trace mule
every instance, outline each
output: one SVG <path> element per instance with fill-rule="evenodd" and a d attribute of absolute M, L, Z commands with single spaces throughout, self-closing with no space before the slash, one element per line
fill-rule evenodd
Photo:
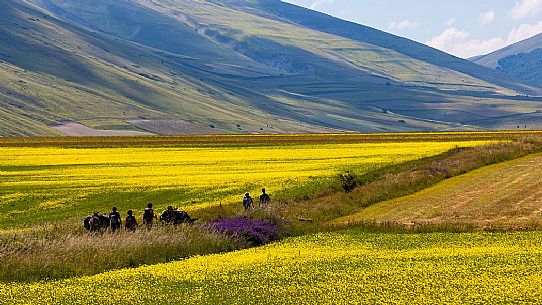
<path fill-rule="evenodd" d="M 194 219 L 189 216 L 187 212 L 183 211 L 173 210 L 166 210 L 161 214 L 160 219 L 164 225 L 172 225 L 176 226 L 180 225 L 184 223 L 190 224 L 194 223 L 197 219 Z"/>
<path fill-rule="evenodd" d="M 91 225 L 91 220 L 93 216 L 89 216 L 85 218 L 84 217 L 83 225 L 86 230 L 93 232 L 97 232 L 97 231 L 101 232 L 107 230 L 108 227 L 109 229 L 110 223 L 110 219 L 107 217 L 103 215 L 99 215 L 98 218 L 98 224 L 94 226 Z"/>

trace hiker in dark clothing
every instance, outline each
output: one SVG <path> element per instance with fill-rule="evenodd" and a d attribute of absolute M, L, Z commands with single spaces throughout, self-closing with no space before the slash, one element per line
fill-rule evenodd
<path fill-rule="evenodd" d="M 100 229 L 100 218 L 98 212 L 94 212 L 89 221 L 90 231 L 91 232 L 98 232 Z"/>
<path fill-rule="evenodd" d="M 254 209 L 254 202 L 252 198 L 248 192 L 245 195 L 244 199 L 243 197 L 243 205 L 246 211 Z"/>
<path fill-rule="evenodd" d="M 109 217 L 110 221 L 111 231 L 114 232 L 118 231 L 121 227 L 121 216 L 119 212 L 117 212 L 117 208 L 115 207 L 113 207 L 111 213 L 109 213 Z"/>
<path fill-rule="evenodd" d="M 130 210 L 127 212 L 127 216 L 125 222 L 125 230 L 129 232 L 135 232 L 135 231 L 138 226 L 137 220 L 136 219 L 134 215 L 133 217 L 133 212 L 134 211 Z"/>
<path fill-rule="evenodd" d="M 174 211 L 174 215 L 173 224 L 177 226 L 184 223 L 189 224 L 195 223 L 194 222 L 198 219 L 194 219 L 189 216 L 187 212 L 183 211 L 178 211 L 176 208 Z"/>
<path fill-rule="evenodd" d="M 271 201 L 271 200 L 270 196 L 266 193 L 266 189 L 264 188 L 262 189 L 262 193 L 259 197 L 259 206 L 262 207 L 268 205 Z"/>
<path fill-rule="evenodd" d="M 158 218 L 157 217 L 154 213 L 152 202 L 151 204 L 150 202 L 144 212 L 143 219 L 143 224 L 145 224 L 147 228 L 147 230 L 151 230 L 153 225 L 154 220 Z"/>
<path fill-rule="evenodd" d="M 339 176 L 343 190 L 347 193 L 348 193 L 354 190 L 357 186 L 357 181 L 353 175 L 349 172 L 345 173 L 347 174 L 341 175 Z"/>

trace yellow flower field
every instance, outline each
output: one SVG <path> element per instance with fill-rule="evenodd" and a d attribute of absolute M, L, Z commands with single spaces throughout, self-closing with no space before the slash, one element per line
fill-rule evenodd
<path fill-rule="evenodd" d="M 139 253 L 162 253 L 171 243 L 148 245 L 161 232 L 177 237 L 177 228 L 161 228 L 148 232 L 141 230 L 116 253 L 112 241 L 124 241 L 128 233 L 96 235 L 75 232 L 66 239 L 53 226 L 37 226 L 47 222 L 70 223 L 95 210 L 105 210 L 115 205 L 124 212 L 127 208 L 142 209 L 150 200 L 159 208 L 172 204 L 187 210 L 192 214 L 205 213 L 202 209 L 220 204 L 238 203 L 241 211 L 240 199 L 245 191 L 255 192 L 265 186 L 274 197 L 297 195 L 321 189 L 338 174 L 351 170 L 361 174 L 384 166 L 435 155 L 454 148 L 487 144 L 491 141 L 430 141 L 420 142 L 305 144 L 254 145 L 250 146 L 219 144 L 215 145 L 88 148 L 30 147 L 0 147 L 0 202 L 3 212 L 0 216 L 0 230 L 4 229 L 5 252 L 1 251 L 8 280 L 0 283 L 0 304 L 408 304 L 536 304 L 542 297 L 542 232 L 504 233 L 375 233 L 362 228 L 286 238 L 274 244 L 229 253 L 198 256 L 176 261 L 185 257 L 171 251 L 153 260 L 143 260 Z M 194 231 L 176 245 L 182 247 L 208 247 L 200 232 Z M 224 243 L 215 253 L 239 249 L 236 244 Z M 20 278 L 6 271 L 31 272 Z M 89 269 L 73 268 L 63 273 L 67 267 L 81 266 L 84 261 Z M 230 205 L 226 210 L 232 217 L 237 213 Z M 49 237 L 56 235 L 55 245 L 50 246 Z M 72 243 L 69 251 L 57 251 L 68 247 L 64 240 Z M 180 227 L 198 230 L 203 227 Z M 409 164 L 404 171 L 413 172 Z M 115 270 L 127 266 L 135 268 Z M 158 262 L 170 262 L 144 266 Z"/>
<path fill-rule="evenodd" d="M 465 147 L 484 144 L 488 141 L 461 141 L 457 142 L 442 142 L 331 144 L 321 144 L 268 146 L 262 145 L 245 147 L 231 146 L 105 148 L 58 148 L 52 147 L 32 148 L 0 147 L 0 200 L 7 211 L 0 216 L 0 227 L 26 225 L 80 217 L 95 210 L 107 211 L 112 206 L 118 206 L 121 210 L 132 209 L 142 209 L 149 201 L 160 207 L 172 205 L 191 211 L 214 205 L 238 202 L 246 190 L 256 192 L 264 186 L 274 195 L 293 187 L 302 188 L 307 183 L 328 178 L 351 169 L 361 173 L 374 168 L 438 154 L 459 146 Z M 32 211 L 32 219 L 26 214 L 28 210 Z"/>
<path fill-rule="evenodd" d="M 278 244 L 226 254 L 197 257 L 178 262 L 116 271 L 98 275 L 54 282 L 25 284 L 0 284 L 0 303 L 5 304 L 260 304 L 497 304 L 536 304 L 542 296 L 542 233 L 480 233 L 458 234 L 443 233 L 421 234 L 378 234 L 352 230 L 286 239 Z"/>

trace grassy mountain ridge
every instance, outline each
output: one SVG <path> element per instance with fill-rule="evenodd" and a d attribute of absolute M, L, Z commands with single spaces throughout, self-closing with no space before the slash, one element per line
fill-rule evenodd
<path fill-rule="evenodd" d="M 471 59 L 475 63 L 492 68 L 542 88 L 542 72 L 541 74 L 542 62 L 541 56 L 542 48 L 542 34 L 539 34 L 486 55 L 476 57 Z"/>
<path fill-rule="evenodd" d="M 439 61 L 459 60 L 410 41 L 277 1 L 148 1 L 136 0 L 104 1 L 74 0 L 9 0 L 1 3 L 0 8 L 7 15 L 0 22 L 0 76 L 1 100 L 0 135 L 53 135 L 59 133 L 49 126 L 66 121 L 80 122 L 90 127 L 141 130 L 162 133 L 183 133 L 191 131 L 180 126 L 192 125 L 194 130 L 213 129 L 217 132 L 252 133 L 350 131 L 399 131 L 497 128 L 515 127 L 517 120 L 499 119 L 536 113 L 538 103 L 518 100 L 515 96 L 521 93 L 536 94 L 536 89 L 507 79 L 497 72 L 483 73 L 486 77 L 479 77 L 480 71 L 491 71 L 468 63 L 440 65 Z M 402 49 L 405 42 L 421 50 L 410 54 Z M 368 31 L 367 40 L 359 37 Z M 320 24 L 334 25 L 323 29 Z M 434 58 L 424 58 L 424 52 Z"/>
<path fill-rule="evenodd" d="M 360 41 L 395 51 L 415 59 L 424 61 L 453 71 L 457 71 L 473 77 L 510 88 L 514 88 L 521 91 L 529 90 L 533 90 L 527 86 L 517 83 L 516 79 L 503 77 L 503 75 L 487 68 L 472 66 L 469 61 L 451 55 L 429 47 L 423 44 L 369 27 L 332 17 L 323 13 L 314 12 L 304 8 L 289 4 L 282 3 L 280 4 L 276 1 L 269 0 L 267 1 L 261 1 L 266 9 L 272 12 L 277 16 L 308 28 L 358 41 Z M 536 90 L 531 92 L 535 94 Z"/>
<path fill-rule="evenodd" d="M 46 82 L 38 86 L 21 78 L 20 83 L 26 82 L 28 89 L 18 89 L 28 93 L 34 105 L 18 101 L 19 105 L 16 110 L 23 111 L 32 106 L 40 106 L 30 111 L 47 111 L 45 125 L 75 118 L 79 120 L 104 119 L 175 118 L 175 113 L 182 113 L 184 118 L 197 119 L 208 115 L 217 118 L 217 126 L 229 116 L 241 123 L 244 119 L 242 112 L 248 106 L 225 92 L 220 92 L 211 84 L 201 80 L 205 72 L 199 66 L 193 67 L 193 59 L 179 58 L 173 54 L 162 52 L 96 32 L 89 31 L 78 27 L 68 26 L 65 22 L 40 13 L 25 6 L 3 3 L 2 10 L 8 14 L 5 25 L 1 28 L 3 39 L 12 43 L 0 46 L 1 52 L 8 63 L 21 68 L 26 73 L 39 73 L 34 79 L 38 82 Z M 251 119 L 261 119 L 267 115 L 254 109 L 251 113 Z M 63 101 L 71 101 L 58 106 L 51 100 L 59 95 Z M 37 105 L 35 99 L 49 97 L 50 90 L 52 98 Z M 174 71 L 183 69 L 184 76 L 178 77 Z M 217 100 L 216 95 L 222 95 L 222 101 Z M 56 92 L 51 84 L 59 86 Z M 14 90 L 18 88 L 13 85 L 9 85 Z M 21 34 L 19 28 L 25 31 Z M 70 93 L 71 99 L 65 93 Z"/>
<path fill-rule="evenodd" d="M 532 37 L 508 46 L 506 47 L 488 54 L 474 57 L 469 60 L 471 60 L 488 67 L 494 68 L 498 67 L 498 61 L 503 58 L 513 55 L 516 55 L 522 53 L 529 53 L 537 49 L 542 48 L 542 34 L 539 34 Z"/>

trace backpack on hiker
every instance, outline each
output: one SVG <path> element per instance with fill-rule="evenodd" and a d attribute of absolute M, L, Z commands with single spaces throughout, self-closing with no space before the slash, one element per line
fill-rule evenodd
<path fill-rule="evenodd" d="M 110 222 L 112 226 L 118 226 L 120 223 L 120 219 L 118 215 L 116 214 L 111 214 L 110 217 Z"/>
<path fill-rule="evenodd" d="M 100 220 L 99 216 L 96 215 L 98 214 L 94 214 L 90 219 L 89 221 L 90 229 L 91 232 L 95 232 L 99 231 L 100 227 Z"/>
<path fill-rule="evenodd" d="M 152 221 L 154 217 L 154 212 L 152 208 L 146 208 L 144 212 L 143 219 L 144 220 L 148 221 Z"/>
<path fill-rule="evenodd" d="M 245 210 L 249 210 L 254 208 L 254 203 L 252 197 L 249 196 L 248 193 L 247 194 L 243 199 L 243 205 L 245 209 Z"/>
<path fill-rule="evenodd" d="M 138 225 L 135 217 L 131 215 L 130 215 L 126 217 L 125 225 L 125 229 L 129 231 L 135 231 L 135 229 Z"/>

